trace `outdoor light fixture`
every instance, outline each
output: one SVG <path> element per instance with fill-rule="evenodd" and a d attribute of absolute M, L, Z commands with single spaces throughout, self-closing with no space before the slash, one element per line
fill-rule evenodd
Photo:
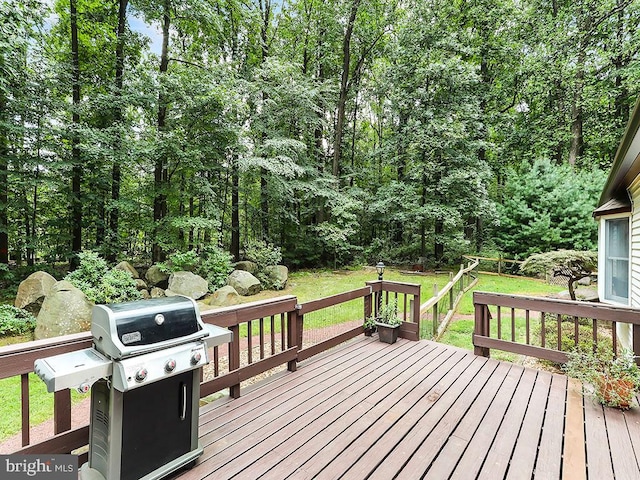
<path fill-rule="evenodd" d="M 384 263 L 380 261 L 380 262 L 377 263 L 376 268 L 378 275 L 378 280 L 382 281 L 385 268 L 385 267 Z"/>

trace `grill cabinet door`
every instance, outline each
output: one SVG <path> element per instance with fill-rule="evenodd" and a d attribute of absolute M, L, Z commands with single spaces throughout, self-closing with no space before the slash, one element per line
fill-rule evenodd
<path fill-rule="evenodd" d="M 189 371 L 123 393 L 122 422 L 121 480 L 131 480 L 138 479 L 167 463 L 192 450 L 193 409 L 192 404 L 194 373 Z"/>

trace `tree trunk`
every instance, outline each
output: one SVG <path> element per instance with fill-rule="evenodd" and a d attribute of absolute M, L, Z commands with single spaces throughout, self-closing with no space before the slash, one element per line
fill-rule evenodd
<path fill-rule="evenodd" d="M 165 154 L 161 152 L 156 160 L 154 171 L 154 235 L 152 251 L 152 264 L 165 259 L 165 253 L 157 240 L 157 238 L 160 232 L 161 224 L 167 213 L 166 194 L 165 190 L 167 186 L 168 175 Z M 170 23 L 170 0 L 165 0 L 163 6 L 162 43 L 161 58 L 159 71 L 162 83 L 162 76 L 167 73 L 169 59 L 168 54 L 168 50 Z M 167 102 L 161 86 L 158 96 L 158 111 L 157 122 L 158 134 L 161 138 L 166 125 Z"/>
<path fill-rule="evenodd" d="M 9 140 L 6 134 L 7 130 L 3 127 L 0 131 L 0 263 L 4 264 L 8 264 L 8 194 L 9 187 L 8 182 L 8 168 Z M 7 99 L 4 90 L 0 88 L 0 125 L 5 124 L 8 115 L 6 111 L 7 109 Z M 4 56 L 0 52 L 0 66 L 4 65 Z"/>
<path fill-rule="evenodd" d="M 73 127 L 72 140 L 72 166 L 71 223 L 72 224 L 71 235 L 71 243 L 72 255 L 70 261 L 70 265 L 71 269 L 75 269 L 79 264 L 79 259 L 77 255 L 81 251 L 82 245 L 82 207 L 81 184 L 83 171 L 81 163 L 80 152 L 79 146 L 80 142 L 77 132 L 80 125 L 80 117 L 79 112 L 81 95 L 80 86 L 80 74 L 78 45 L 77 12 L 77 0 L 70 0 L 70 18 L 72 61 L 72 123 Z"/>
<path fill-rule="evenodd" d="M 353 0 L 350 12 L 349 19 L 343 40 L 343 57 L 339 99 L 336 117 L 336 128 L 334 140 L 334 146 L 332 172 L 334 177 L 338 178 L 340 174 L 341 151 L 342 145 L 346 106 L 348 92 L 351 57 L 351 39 L 357 13 L 359 8 L 360 0 Z"/>
<path fill-rule="evenodd" d="M 115 261 L 117 253 L 119 250 L 119 212 L 118 203 L 120 196 L 121 170 L 120 164 L 122 143 L 120 136 L 116 135 L 114 146 L 114 161 L 112 167 L 111 197 L 112 203 L 110 210 L 109 221 L 109 239 L 107 247 L 107 258 L 111 261 Z M 126 11 L 128 4 L 128 0 L 119 0 L 118 22 L 117 33 L 117 40 L 115 56 L 115 89 L 114 124 L 120 125 L 123 118 L 121 100 L 123 86 L 124 64 L 125 31 L 126 21 Z"/>
<path fill-rule="evenodd" d="M 237 158 L 234 156 L 231 163 L 231 179 L 232 183 L 231 204 L 231 235 L 230 252 L 236 262 L 240 260 L 240 232 L 239 209 L 239 170 Z"/>

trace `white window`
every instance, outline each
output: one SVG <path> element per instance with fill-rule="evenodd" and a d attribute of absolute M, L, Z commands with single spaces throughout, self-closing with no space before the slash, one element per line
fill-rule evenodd
<path fill-rule="evenodd" d="M 628 304 L 629 291 L 629 217 L 605 220 L 605 231 L 604 256 L 605 265 L 604 294 L 605 300 L 609 300 L 618 303 Z"/>

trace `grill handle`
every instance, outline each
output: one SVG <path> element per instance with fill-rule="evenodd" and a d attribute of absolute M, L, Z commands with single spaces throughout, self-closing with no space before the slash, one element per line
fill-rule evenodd
<path fill-rule="evenodd" d="M 186 383 L 181 383 L 181 388 L 182 392 L 181 399 L 181 409 L 180 420 L 185 420 L 187 412 L 187 387 Z"/>

